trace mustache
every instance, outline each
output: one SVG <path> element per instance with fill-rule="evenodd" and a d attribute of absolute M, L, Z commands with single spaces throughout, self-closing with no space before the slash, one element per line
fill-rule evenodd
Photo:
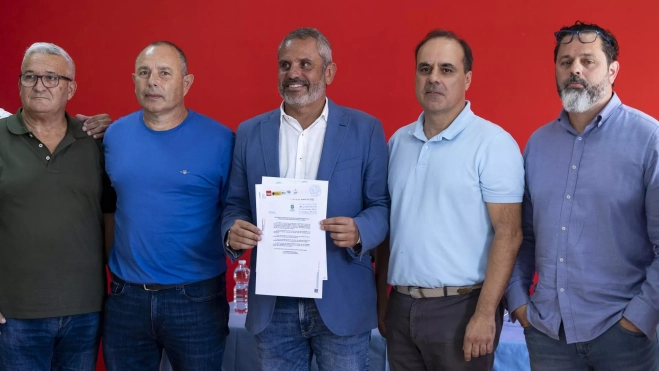
<path fill-rule="evenodd" d="M 309 84 L 309 83 L 306 79 L 298 78 L 294 78 L 292 79 L 287 79 L 283 82 L 283 86 L 298 84 L 306 86 L 310 85 Z"/>
<path fill-rule="evenodd" d="M 589 86 L 588 82 L 584 79 L 583 79 L 576 75 L 573 75 L 567 79 L 563 81 L 562 85 L 562 89 L 566 89 L 569 85 L 575 83 L 580 84 L 584 86 L 584 88 L 588 88 Z"/>

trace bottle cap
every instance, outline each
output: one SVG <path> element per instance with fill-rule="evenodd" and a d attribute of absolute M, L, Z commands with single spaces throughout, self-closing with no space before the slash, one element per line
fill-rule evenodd
<path fill-rule="evenodd" d="M 246 264 L 246 260 L 239 260 L 238 263 L 240 264 L 244 264 L 242 265 Z"/>

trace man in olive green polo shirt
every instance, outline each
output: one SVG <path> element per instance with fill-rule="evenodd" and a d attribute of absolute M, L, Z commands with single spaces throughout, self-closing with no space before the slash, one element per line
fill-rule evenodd
<path fill-rule="evenodd" d="M 26 51 L 18 84 L 22 106 L 17 114 L 0 120 L 0 314 L 0 370 L 22 371 L 61 370 L 94 370 L 100 336 L 100 315 L 105 297 L 103 239 L 103 212 L 114 212 L 114 197 L 104 175 L 103 156 L 99 143 L 83 129 L 83 122 L 66 114 L 65 107 L 76 91 L 75 67 L 69 55 L 61 48 L 53 44 L 35 43 Z"/>

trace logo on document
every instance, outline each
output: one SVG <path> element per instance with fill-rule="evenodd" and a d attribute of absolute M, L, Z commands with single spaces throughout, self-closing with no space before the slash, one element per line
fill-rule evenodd
<path fill-rule="evenodd" d="M 290 211 L 293 212 L 295 211 L 295 207 L 294 204 L 291 204 L 290 207 Z"/>
<path fill-rule="evenodd" d="M 315 184 L 312 184 L 309 189 L 309 193 L 314 197 L 318 197 L 321 193 L 321 188 L 319 185 Z"/>
<path fill-rule="evenodd" d="M 272 196 L 272 191 L 268 190 L 266 190 L 266 196 Z"/>

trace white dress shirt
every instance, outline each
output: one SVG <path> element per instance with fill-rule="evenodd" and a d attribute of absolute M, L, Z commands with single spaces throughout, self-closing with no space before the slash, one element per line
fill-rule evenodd
<path fill-rule="evenodd" d="M 280 117 L 279 151 L 280 177 L 288 178 L 316 180 L 326 132 L 328 116 L 328 99 L 326 98 L 324 108 L 320 116 L 304 131 L 298 121 L 284 112 L 283 103 L 280 107 L 281 119 Z M 349 250 L 353 256 L 358 257 L 360 253 L 349 247 Z M 361 236 L 359 236 L 357 244 L 361 244 Z"/>
<path fill-rule="evenodd" d="M 12 113 L 6 111 L 1 108 L 0 109 L 0 118 L 8 117 L 12 115 Z"/>
<path fill-rule="evenodd" d="M 319 117 L 307 128 L 303 130 L 298 121 L 284 112 L 283 103 L 280 107 L 281 116 L 279 138 L 279 156 L 280 176 L 285 178 L 304 179 L 316 180 L 327 126 L 328 112 L 328 101 L 326 97 L 324 109 Z"/>

